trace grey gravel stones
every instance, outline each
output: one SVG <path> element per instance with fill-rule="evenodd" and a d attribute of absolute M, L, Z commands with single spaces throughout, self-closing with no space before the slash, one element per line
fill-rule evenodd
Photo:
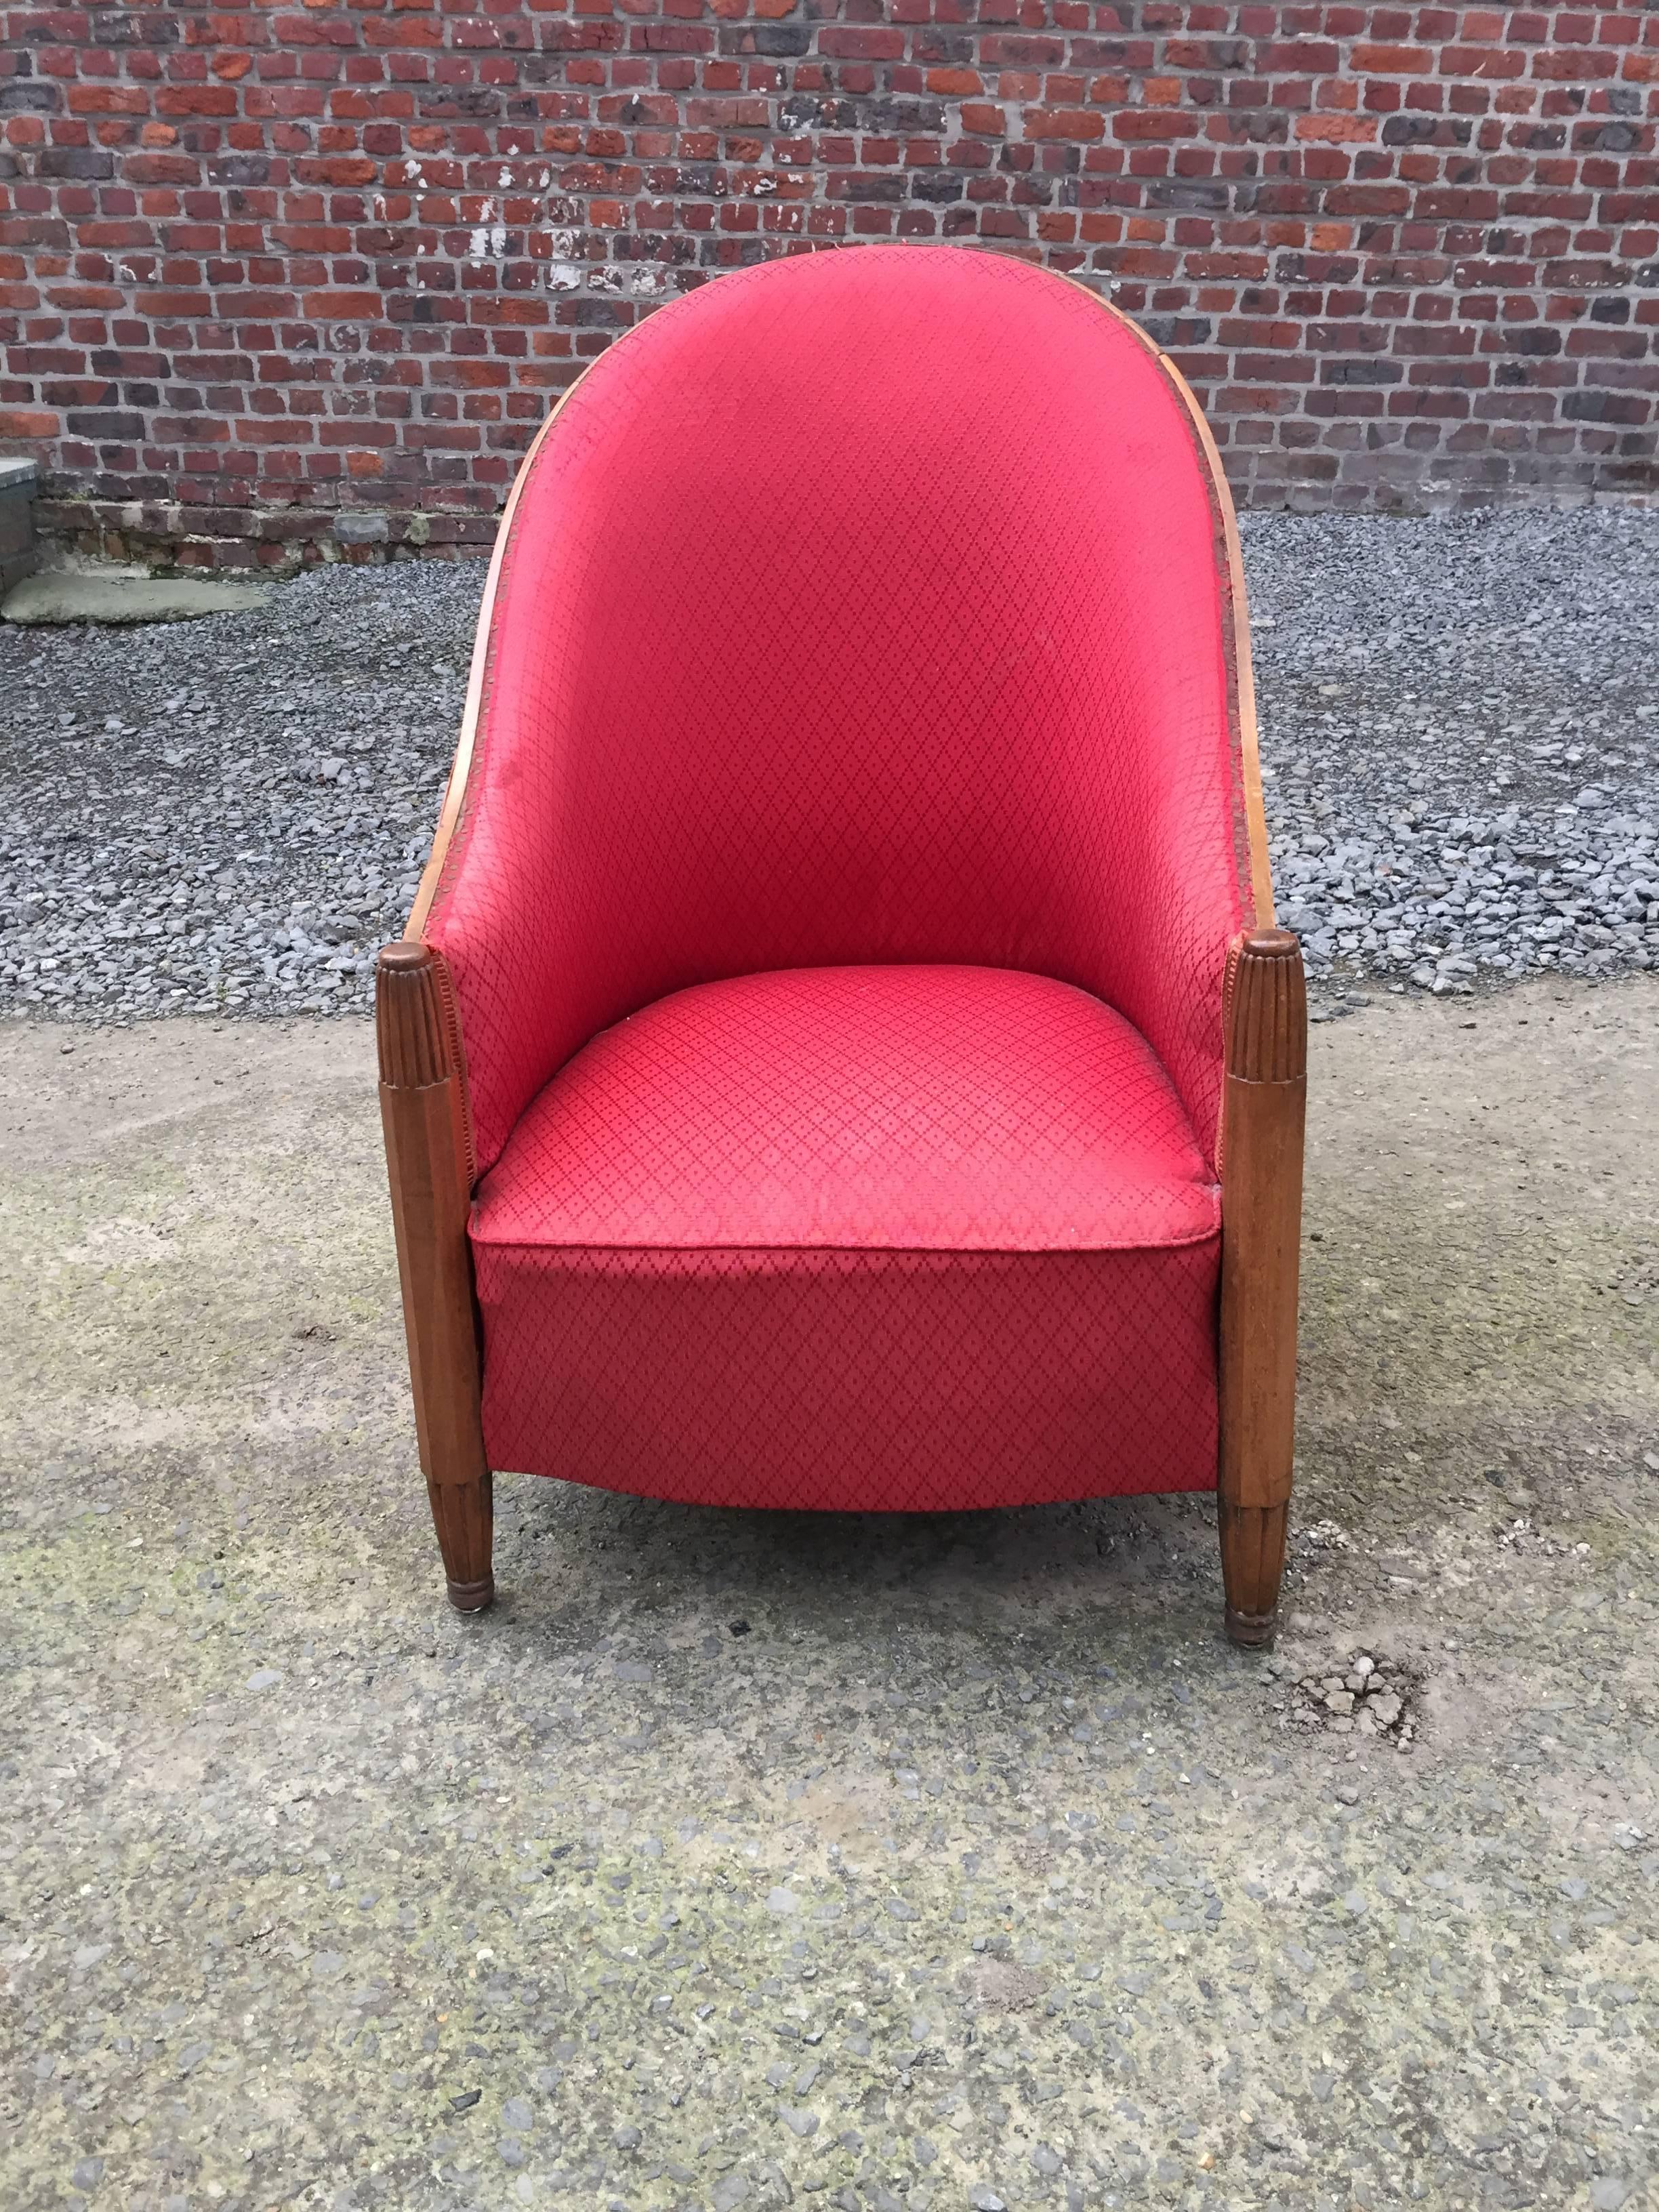
<path fill-rule="evenodd" d="M 1244 532 L 1262 727 L 1264 779 L 1281 920 L 1301 934 L 1315 979 L 1373 978 L 1445 994 L 1530 972 L 1601 975 L 1659 962 L 1659 674 L 1650 643 L 1659 627 L 1659 517 L 1585 509 L 1570 515 L 1481 513 L 1449 522 L 1408 524 L 1340 518 L 1246 517 Z"/>
<path fill-rule="evenodd" d="M 1589 2200 L 1595 2212 L 1620 2212 L 1631 2195 L 1631 2185 L 1620 2177 L 1601 2177 L 1592 2182 Z"/>
<path fill-rule="evenodd" d="M 401 928 L 428 848 L 459 718 L 482 570 L 432 566 L 319 572 L 282 588 L 257 612 L 129 632 L 0 630 L 0 728 L 11 799 L 0 836 L 0 1002 L 100 1019 L 167 1012 L 283 1013 L 362 1008 L 375 947 Z"/>
<path fill-rule="evenodd" d="M 1268 514 L 1245 518 L 1267 805 L 1282 920 L 1302 933 L 1321 1016 L 1347 1011 L 1358 983 L 1455 994 L 1533 970 L 1598 975 L 1659 961 L 1659 675 L 1649 642 L 1659 630 L 1659 515 L 1587 509 L 1567 514 L 1508 513 L 1431 522 Z M 0 836 L 0 1003 L 100 1020 L 182 1011 L 229 1015 L 359 1012 L 368 1004 L 374 949 L 401 929 L 430 842 L 461 711 L 483 564 L 399 563 L 307 572 L 251 613 L 127 632 L 0 630 L 0 723 L 10 799 Z"/>

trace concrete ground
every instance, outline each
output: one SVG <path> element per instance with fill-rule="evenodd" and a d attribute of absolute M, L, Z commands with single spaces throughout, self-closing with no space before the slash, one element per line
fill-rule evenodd
<path fill-rule="evenodd" d="M 0 2204 L 33 2207 L 744 2208 L 1636 2206 L 1659 2176 L 1659 980 L 1526 986 L 1498 999 L 1387 1000 L 1314 1035 L 1299 1492 L 1288 1628 L 1271 1661 L 1224 1645 L 1210 1506 L 1158 1500 L 892 1522 L 690 1511 L 517 1479 L 499 1483 L 498 1608 L 471 1622 L 447 1613 L 414 1455 L 365 1025 L 5 1027 L 0 1066 L 5 1568 L 0 1708 L 0 2042 L 7 2063 Z M 1365 1655 L 1404 1699 L 1393 1734 L 1362 1735 L 1319 1686 Z"/>

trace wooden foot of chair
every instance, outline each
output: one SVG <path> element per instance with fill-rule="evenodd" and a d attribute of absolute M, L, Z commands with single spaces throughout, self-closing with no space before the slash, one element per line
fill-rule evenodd
<path fill-rule="evenodd" d="M 495 1589 L 491 1561 L 493 1534 L 493 1484 L 488 1473 L 469 1483 L 428 1485 L 434 1527 L 446 1571 L 449 1602 L 458 1612 L 469 1613 L 483 1610 L 494 1601 Z"/>
<path fill-rule="evenodd" d="M 1218 1508 L 1227 1635 L 1234 1644 L 1245 1648 L 1268 1648 L 1274 1640 L 1287 1535 L 1288 1504 L 1267 1507 L 1234 1507 L 1223 1500 Z"/>
<path fill-rule="evenodd" d="M 1222 1136 L 1222 1272 L 1220 1311 L 1220 1451 L 1218 1504 L 1228 1636 L 1237 1644 L 1261 1649 L 1273 1641 L 1285 1556 L 1293 1455 L 1298 1279 L 1306 1064 L 1306 1004 L 1299 945 L 1293 934 L 1255 929 L 1239 939 L 1229 969 L 1226 1017 L 1226 1068 Z"/>

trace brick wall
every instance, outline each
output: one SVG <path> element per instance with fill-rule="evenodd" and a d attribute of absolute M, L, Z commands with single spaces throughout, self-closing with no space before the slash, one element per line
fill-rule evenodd
<path fill-rule="evenodd" d="M 1085 0 L 282 0 L 216 11 L 182 0 L 46 9 L 0 3 L 0 450 L 37 454 L 48 474 L 45 520 L 117 551 L 166 545 L 204 565 L 482 546 L 533 426 L 586 358 L 662 300 L 759 257 L 878 239 L 956 241 L 1037 258 L 1101 287 L 1170 346 L 1206 403 L 1241 496 L 1257 505 L 1416 507 L 1474 500 L 1654 495 L 1659 381 L 1659 8 L 1085 4 Z"/>

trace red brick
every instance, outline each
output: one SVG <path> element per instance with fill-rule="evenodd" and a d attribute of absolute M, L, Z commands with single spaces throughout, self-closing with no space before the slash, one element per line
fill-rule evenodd
<path fill-rule="evenodd" d="M 1028 141 L 1059 140 L 1068 141 L 1093 141 L 1104 136 L 1106 118 L 1098 110 L 1085 108 L 1032 108 L 1024 109 L 1023 118 L 1024 135 Z"/>
<path fill-rule="evenodd" d="M 1323 113 L 1299 116 L 1294 126 L 1294 135 L 1298 141 L 1335 143 L 1367 143 L 1376 139 L 1380 127 L 1376 116 L 1338 113 Z"/>

